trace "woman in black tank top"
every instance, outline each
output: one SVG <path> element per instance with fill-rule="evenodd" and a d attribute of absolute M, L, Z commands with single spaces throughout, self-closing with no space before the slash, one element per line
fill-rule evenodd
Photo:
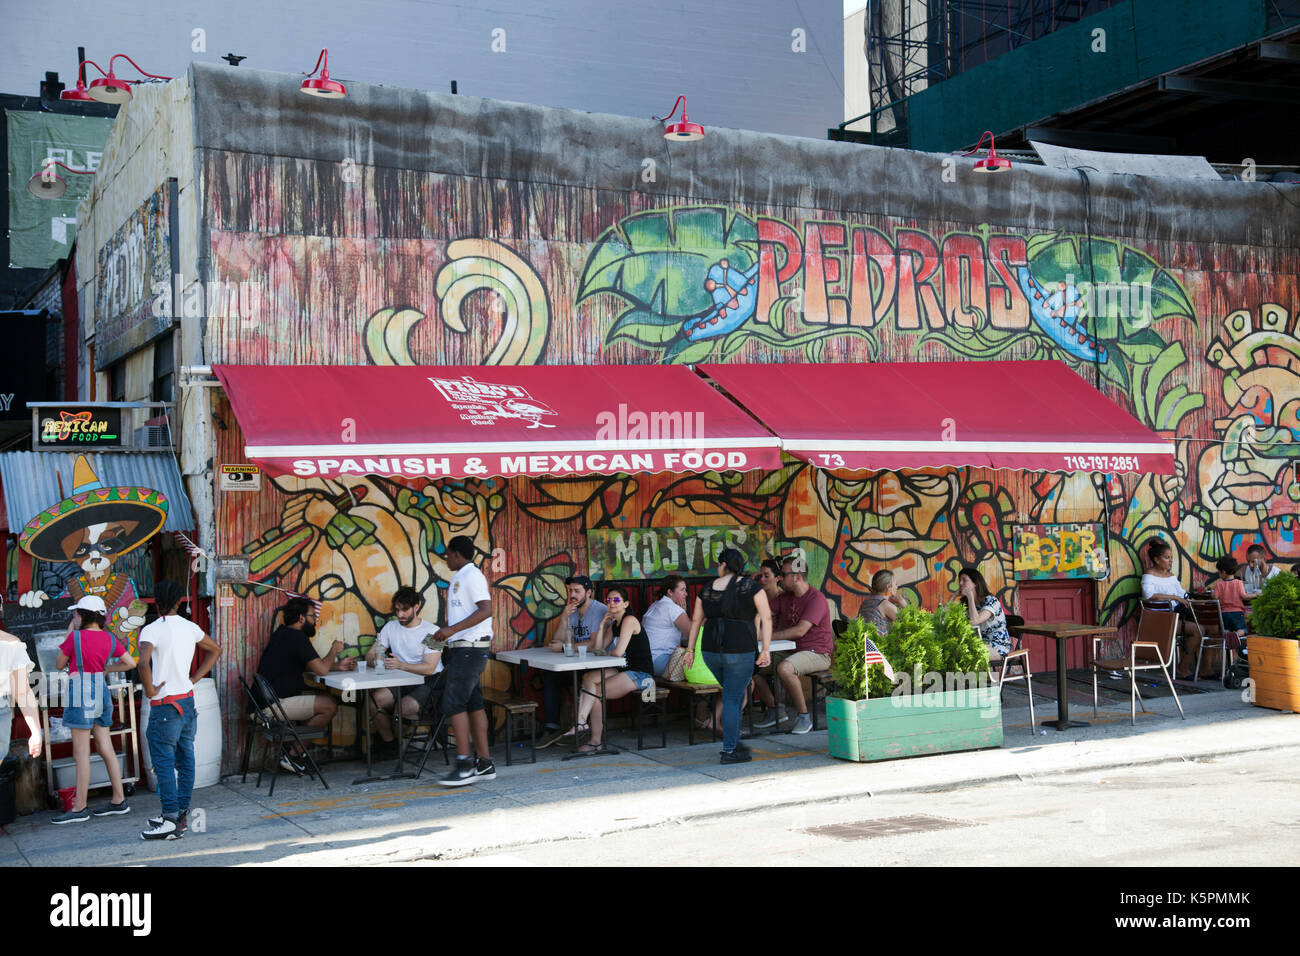
<path fill-rule="evenodd" d="M 709 669 L 721 684 L 723 745 L 721 763 L 747 762 L 750 749 L 739 741 L 740 720 L 744 697 L 756 664 L 761 667 L 770 665 L 771 614 L 766 595 L 756 581 L 742 574 L 745 566 L 744 554 L 729 547 L 720 553 L 716 581 L 697 598 L 692 621 L 690 641 L 685 659 L 688 669 L 693 662 L 697 639 Z"/>
<path fill-rule="evenodd" d="M 590 641 L 594 650 L 626 659 L 626 667 L 595 669 L 587 672 L 582 683 L 583 691 L 578 709 L 578 731 L 589 723 L 591 736 L 588 743 L 578 749 L 579 753 L 600 752 L 604 746 L 603 709 L 599 694 L 603 674 L 605 700 L 615 700 L 632 693 L 638 693 L 654 685 L 653 662 L 648 639 L 638 619 L 630 612 L 628 592 L 624 588 L 615 586 L 606 592 L 603 599 L 609 609 L 602 621 L 599 633 Z"/>

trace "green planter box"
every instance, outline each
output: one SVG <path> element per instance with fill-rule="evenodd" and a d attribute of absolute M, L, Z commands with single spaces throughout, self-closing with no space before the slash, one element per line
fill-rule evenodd
<path fill-rule="evenodd" d="M 830 755 L 835 757 L 860 762 L 997 747 L 1003 743 L 1000 696 L 996 688 L 984 687 L 926 694 L 852 701 L 830 696 L 826 701 Z"/>

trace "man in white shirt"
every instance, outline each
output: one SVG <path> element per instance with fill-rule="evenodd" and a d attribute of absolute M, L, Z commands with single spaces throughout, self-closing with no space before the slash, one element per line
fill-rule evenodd
<path fill-rule="evenodd" d="M 1241 569 L 1241 574 L 1246 600 L 1252 600 L 1260 595 L 1265 583 L 1274 576 L 1280 573 L 1280 569 L 1275 566 L 1269 566 L 1266 549 L 1262 545 L 1256 544 L 1250 546 L 1247 551 L 1247 564 Z"/>
<path fill-rule="evenodd" d="M 491 603 L 487 580 L 472 560 L 475 552 L 472 540 L 466 536 L 456 536 L 447 543 L 446 564 L 454 573 L 448 589 L 447 626 L 438 631 L 434 638 L 448 642 L 442 656 L 445 670 L 441 712 L 450 720 L 458 752 L 455 767 L 437 782 L 444 786 L 461 786 L 496 777 L 488 745 L 488 728 L 480 684 L 492 638 Z M 469 755 L 471 736 L 476 759 Z"/>
<path fill-rule="evenodd" d="M 419 614 L 424 601 L 412 587 L 402 587 L 393 596 L 393 611 L 397 619 L 385 624 L 367 654 L 367 662 L 372 667 L 380 653 L 385 653 L 385 666 L 394 670 L 403 670 L 426 677 L 424 685 L 402 690 L 402 714 L 405 719 L 416 719 L 434 690 L 434 676 L 443 670 L 441 653 L 426 646 L 423 642 L 437 631 L 436 626 L 422 619 Z M 395 705 L 394 692 L 389 688 L 377 688 L 370 695 L 370 707 L 373 723 L 385 745 L 394 745 L 395 737 L 391 716 Z"/>
<path fill-rule="evenodd" d="M 171 840 L 180 838 L 185 830 L 195 774 L 194 745 L 196 718 L 193 696 L 193 682 L 203 679 L 210 671 L 221 653 L 221 648 L 196 625 L 178 613 L 186 598 L 185 588 L 175 581 L 163 580 L 156 587 L 155 601 L 160 617 L 142 629 L 139 639 L 139 673 L 149 700 L 149 723 L 146 736 L 157 780 L 162 810 L 161 816 L 149 820 L 150 828 L 140 833 L 143 840 Z M 191 680 L 190 669 L 196 646 L 205 652 L 202 662 Z"/>

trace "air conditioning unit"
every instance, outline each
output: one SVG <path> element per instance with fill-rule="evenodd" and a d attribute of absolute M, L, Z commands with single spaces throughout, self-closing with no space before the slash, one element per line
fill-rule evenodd
<path fill-rule="evenodd" d="M 136 428 L 133 434 L 133 442 L 132 447 L 138 450 L 147 449 L 168 449 L 172 447 L 170 429 L 165 425 L 147 425 Z"/>

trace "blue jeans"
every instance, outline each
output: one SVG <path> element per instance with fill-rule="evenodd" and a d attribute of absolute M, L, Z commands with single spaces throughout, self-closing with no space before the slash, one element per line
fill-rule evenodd
<path fill-rule="evenodd" d="M 723 734 L 723 752 L 733 752 L 739 742 L 741 715 L 745 695 L 754 671 L 756 656 L 754 652 L 732 653 L 722 653 L 703 651 L 704 662 L 713 674 L 720 679 L 722 690 L 722 706 L 721 723 Z"/>
<path fill-rule="evenodd" d="M 158 783 L 163 816 L 175 819 L 180 811 L 188 811 L 195 777 L 194 741 L 196 729 L 196 716 L 193 697 L 177 701 L 181 711 L 171 704 L 151 706 L 146 737 Z"/>

